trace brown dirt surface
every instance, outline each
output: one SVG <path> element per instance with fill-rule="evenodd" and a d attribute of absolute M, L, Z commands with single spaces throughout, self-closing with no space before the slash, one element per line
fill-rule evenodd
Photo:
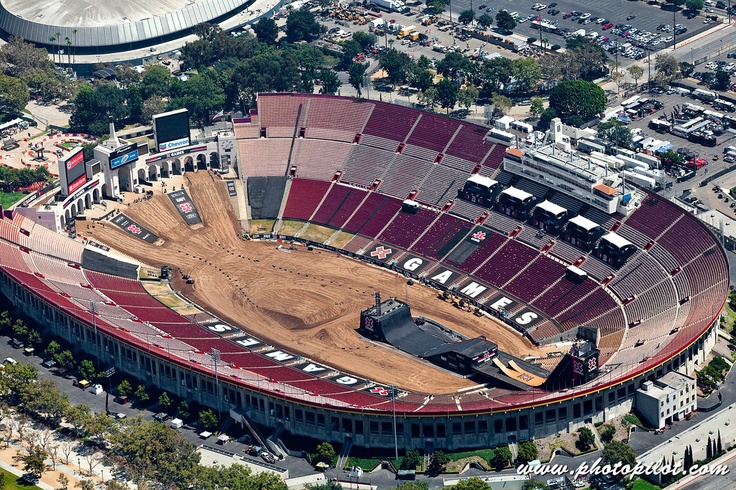
<path fill-rule="evenodd" d="M 395 296 L 404 301 L 407 293 L 406 279 L 398 274 L 362 263 L 339 254 L 317 249 L 311 252 L 302 247 L 289 251 L 279 250 L 275 242 L 243 241 L 238 236 L 239 226 L 229 202 L 225 181 L 212 180 L 204 171 L 189 175 L 191 184 L 188 190 L 204 222 L 204 227 L 195 231 L 186 226 L 166 196 L 156 195 L 153 199 L 132 205 L 124 212 L 165 240 L 162 246 L 150 245 L 109 224 L 95 238 L 151 266 L 171 265 L 174 269 L 173 287 L 193 302 L 263 340 L 349 373 L 353 373 L 384 384 L 393 384 L 410 391 L 426 393 L 451 393 L 461 388 L 472 386 L 472 382 L 393 349 L 364 339 L 357 333 L 360 311 L 374 303 L 374 291 L 380 291 L 383 297 Z M 483 335 L 495 342 L 505 351 L 520 357 L 541 354 L 528 340 L 491 318 L 479 318 L 438 299 L 436 291 L 419 285 L 408 287 L 409 300 L 414 314 L 432 318 L 469 337 Z M 178 272 L 190 274 L 196 281 L 194 285 L 187 285 Z"/>

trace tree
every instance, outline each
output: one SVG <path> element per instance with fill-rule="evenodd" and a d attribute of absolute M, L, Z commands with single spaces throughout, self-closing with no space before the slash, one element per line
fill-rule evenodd
<path fill-rule="evenodd" d="M 617 88 L 617 94 L 619 94 L 621 86 L 625 80 L 625 72 L 620 70 L 620 64 L 616 65 L 611 73 L 611 77 L 612 81 L 616 84 Z"/>
<path fill-rule="evenodd" d="M 400 462 L 400 469 L 409 470 L 414 470 L 420 465 L 422 458 L 418 451 L 414 449 L 408 449 L 405 454 L 402 458 Z"/>
<path fill-rule="evenodd" d="M 117 390 L 119 395 L 122 396 L 129 396 L 133 389 L 131 383 L 126 379 L 122 380 L 119 385 Z"/>
<path fill-rule="evenodd" d="M 249 468 L 237 463 L 227 467 L 218 465 L 213 467 L 197 466 L 194 467 L 194 474 L 189 479 L 193 488 L 202 489 L 225 488 L 229 488 L 233 490 L 244 490 L 248 489 L 259 490 L 286 490 L 286 486 L 276 473 L 266 472 L 261 472 L 255 475 Z M 333 486 L 328 487 L 329 490 L 333 490 L 337 487 Z"/>
<path fill-rule="evenodd" d="M 731 74 L 723 70 L 716 70 L 715 75 L 715 88 L 718 90 L 727 90 L 730 84 Z"/>
<path fill-rule="evenodd" d="M 213 431 L 217 429 L 219 422 L 217 416 L 211 409 L 207 409 L 200 412 L 199 417 L 200 422 L 205 430 L 209 431 Z"/>
<path fill-rule="evenodd" d="M 505 96 L 498 94 L 494 94 L 492 98 L 493 110 L 493 117 L 502 117 L 506 112 L 512 108 L 512 103 L 511 99 Z"/>
<path fill-rule="evenodd" d="M 349 83 L 356 91 L 358 97 L 361 97 L 362 93 L 363 82 L 365 73 L 365 66 L 360 63 L 353 63 L 350 67 L 348 71 L 349 77 Z"/>
<path fill-rule="evenodd" d="M 172 401 L 169 396 L 167 392 L 163 392 L 158 398 L 158 402 L 160 406 L 164 411 L 171 407 Z"/>
<path fill-rule="evenodd" d="M 570 121 L 575 116 L 584 122 L 590 121 L 605 109 L 607 101 L 607 97 L 601 88 L 594 83 L 583 80 L 568 80 L 559 83 L 550 93 L 550 107 L 555 109 L 555 110 L 564 123 Z"/>
<path fill-rule="evenodd" d="M 179 418 L 185 421 L 189 419 L 190 417 L 190 407 L 186 400 L 182 400 L 179 404 L 179 405 L 177 409 L 177 414 Z"/>
<path fill-rule="evenodd" d="M 704 5 L 704 1 L 702 0 L 685 0 L 685 6 L 687 10 L 695 11 L 699 11 L 703 9 Z"/>
<path fill-rule="evenodd" d="M 38 478 L 40 478 L 46 468 L 45 460 L 49 456 L 40 446 L 33 445 L 25 455 L 18 454 L 16 457 L 18 462 L 22 462 L 24 471 Z"/>
<path fill-rule="evenodd" d="M 508 32 L 513 31 L 517 24 L 515 19 L 506 11 L 500 11 L 496 16 L 495 21 L 497 26 L 502 30 Z"/>
<path fill-rule="evenodd" d="M 186 488 L 195 471 L 199 460 L 199 456 L 194 445 L 186 440 L 183 435 L 163 424 L 152 422 L 145 422 L 138 419 L 132 419 L 124 430 L 117 431 L 110 436 L 110 441 L 113 449 L 121 458 L 125 471 L 134 482 L 142 482 L 152 479 L 173 487 Z"/>
<path fill-rule="evenodd" d="M 38 382 L 38 373 L 36 367 L 29 364 L 19 364 L 7 365 L 3 372 L 2 378 L 0 378 L 0 388 L 7 390 L 11 402 L 19 402 L 27 391 L 29 386 Z"/>
<path fill-rule="evenodd" d="M 491 465 L 498 471 L 499 471 L 510 465 L 512 459 L 512 455 L 510 450 L 508 446 L 501 446 L 494 449 L 494 455 L 490 462 Z"/>
<path fill-rule="evenodd" d="M 633 145 L 631 130 L 623 123 L 615 119 L 610 120 L 602 123 L 598 126 L 598 137 L 602 139 L 607 140 L 618 146 L 629 148 Z"/>
<path fill-rule="evenodd" d="M 472 64 L 470 60 L 461 54 L 456 52 L 450 52 L 445 55 L 444 58 L 437 63 L 437 72 L 451 79 L 464 79 L 467 74 L 472 71 Z"/>
<path fill-rule="evenodd" d="M 584 452 L 590 450 L 594 446 L 595 442 L 595 438 L 590 428 L 586 427 L 583 427 L 578 430 L 578 440 L 576 441 L 576 445 L 578 449 Z"/>
<path fill-rule="evenodd" d="M 401 483 L 394 488 L 398 490 L 429 490 L 429 486 L 427 482 L 421 481 L 407 481 Z"/>
<path fill-rule="evenodd" d="M 627 70 L 634 81 L 636 86 L 638 86 L 638 82 L 642 77 L 644 73 L 644 71 L 642 67 L 638 65 L 632 65 L 627 68 Z"/>
<path fill-rule="evenodd" d="M 692 64 L 687 62 L 680 62 L 679 61 L 678 66 L 680 73 L 683 77 L 689 77 L 693 72 L 696 66 Z"/>
<path fill-rule="evenodd" d="M 475 11 L 470 9 L 468 9 L 461 12 L 458 18 L 459 22 L 465 25 L 470 25 L 468 24 L 472 23 L 475 18 Z"/>
<path fill-rule="evenodd" d="M 20 113 L 26 106 L 30 99 L 30 92 L 26 83 L 20 79 L 5 75 L 0 74 L 0 106 L 5 112 L 16 113 Z"/>
<path fill-rule="evenodd" d="M 58 342 L 52 339 L 44 350 L 44 357 L 47 359 L 53 359 L 55 355 L 59 353 L 61 348 Z"/>
<path fill-rule="evenodd" d="M 478 98 L 479 94 L 478 89 L 474 85 L 470 84 L 466 84 L 466 86 L 462 88 L 458 91 L 458 103 L 462 106 L 469 110 L 471 106 L 475 103 Z"/>
<path fill-rule="evenodd" d="M 548 490 L 549 487 L 546 483 L 534 480 L 526 480 L 522 486 L 522 490 Z"/>
<path fill-rule="evenodd" d="M 150 65 L 145 71 L 141 79 L 139 86 L 141 96 L 146 100 L 154 96 L 167 97 L 169 94 L 169 86 L 172 80 L 172 76 L 168 69 L 161 65 Z"/>
<path fill-rule="evenodd" d="M 154 115 L 164 112 L 166 108 L 166 101 L 160 96 L 154 95 L 144 101 L 141 109 L 140 122 L 144 124 L 150 124 Z"/>
<path fill-rule="evenodd" d="M 47 49 L 37 48 L 32 44 L 19 37 L 10 37 L 7 44 L 4 44 L 0 49 L 0 61 L 8 65 L 4 68 L 4 72 L 13 77 L 23 77 L 30 71 L 35 69 L 48 70 L 53 71 L 54 67 L 53 62 L 49 58 Z"/>
<path fill-rule="evenodd" d="M 342 84 L 338 77 L 337 73 L 334 71 L 329 69 L 325 69 L 320 71 L 318 75 L 321 81 L 322 85 L 322 93 L 333 95 L 336 93 Z"/>
<path fill-rule="evenodd" d="M 602 455 L 603 462 L 612 465 L 614 465 L 620 461 L 624 465 L 628 464 L 633 468 L 636 463 L 636 455 L 632 449 L 626 444 L 620 441 L 616 441 L 614 440 L 605 445 Z"/>
<path fill-rule="evenodd" d="M 608 59 L 606 53 L 599 45 L 591 43 L 585 38 L 581 36 L 573 36 L 566 41 L 567 51 L 563 54 L 558 55 L 560 60 L 563 75 L 562 79 L 574 79 L 581 78 L 587 81 L 591 81 L 607 73 L 606 63 Z"/>
<path fill-rule="evenodd" d="M 362 50 L 366 50 L 377 44 L 377 38 L 375 34 L 371 33 L 367 33 L 363 31 L 355 31 L 352 36 L 352 40 L 357 42 Z"/>
<path fill-rule="evenodd" d="M 491 490 L 491 486 L 482 480 L 478 477 L 472 477 L 465 480 L 461 480 L 455 485 L 451 487 L 457 490 Z"/>
<path fill-rule="evenodd" d="M 609 424 L 606 424 L 601 427 L 599 431 L 602 441 L 605 443 L 612 441 L 616 431 L 615 427 Z"/>
<path fill-rule="evenodd" d="M 26 324 L 20 319 L 16 319 L 14 323 L 12 328 L 13 332 L 16 337 L 23 338 L 27 336 L 28 332 L 28 328 Z"/>
<path fill-rule="evenodd" d="M 665 168 L 668 169 L 673 166 L 682 166 L 685 164 L 685 160 L 684 156 L 677 152 L 673 150 L 668 150 L 660 154 L 660 160 Z"/>
<path fill-rule="evenodd" d="M 93 381 L 97 376 L 96 370 L 94 365 L 92 361 L 88 359 L 84 359 L 86 360 L 82 360 L 79 366 L 79 371 L 80 375 L 84 380 Z"/>
<path fill-rule="evenodd" d="M 483 85 L 483 91 L 488 95 L 500 92 L 504 85 L 510 82 L 512 71 L 512 65 L 509 59 L 502 57 L 496 57 L 489 60 L 484 60 L 480 68 L 478 77 L 481 81 Z"/>
<path fill-rule="evenodd" d="M 420 91 L 424 91 L 433 85 L 434 74 L 430 70 L 422 68 L 417 65 L 412 65 L 409 76 L 410 80 L 410 85 L 416 88 Z"/>
<path fill-rule="evenodd" d="M 396 50 L 395 48 L 390 48 L 383 53 L 379 61 L 379 64 L 381 68 L 386 70 L 390 82 L 394 85 L 405 80 L 408 73 L 408 68 L 411 64 L 411 60 L 407 54 Z"/>
<path fill-rule="evenodd" d="M 444 77 L 436 86 L 437 92 L 437 100 L 441 107 L 447 110 L 447 112 L 454 108 L 457 102 L 458 92 L 457 86 L 450 80 Z"/>
<path fill-rule="evenodd" d="M 439 14 L 443 12 L 446 6 L 450 4 L 450 0 L 426 0 L 426 3 L 428 7 L 432 8 L 436 11 L 435 12 Z"/>
<path fill-rule="evenodd" d="M 655 58 L 655 72 L 656 70 L 655 81 L 660 85 L 665 85 L 680 77 L 678 61 L 673 56 L 666 54 L 657 54 Z"/>
<path fill-rule="evenodd" d="M 535 117 L 539 118 L 544 110 L 544 101 L 540 98 L 533 98 L 531 101 L 530 110 L 530 114 Z"/>
<path fill-rule="evenodd" d="M 493 23 L 493 17 L 487 13 L 483 13 L 477 20 L 477 24 L 484 29 L 486 29 L 490 27 Z"/>
<path fill-rule="evenodd" d="M 322 442 L 317 446 L 316 451 L 316 459 L 315 463 L 322 462 L 332 466 L 333 460 L 337 455 L 335 450 L 333 446 L 328 442 Z"/>
<path fill-rule="evenodd" d="M 289 42 L 295 42 L 305 40 L 310 41 L 318 36 L 322 29 L 315 19 L 313 14 L 308 10 L 297 9 L 299 10 L 292 10 L 287 18 L 286 27 L 286 35 Z"/>
<path fill-rule="evenodd" d="M 342 490 L 343 488 L 341 484 L 334 480 L 330 479 L 324 483 L 312 484 L 305 484 L 305 488 L 309 490 Z"/>
<path fill-rule="evenodd" d="M 709 460 L 713 458 L 714 454 L 713 455 L 712 442 L 710 435 L 708 438 L 706 449 L 706 459 Z"/>
<path fill-rule="evenodd" d="M 436 86 L 431 86 L 424 91 L 419 94 L 417 98 L 420 104 L 427 106 L 433 109 L 437 103 L 437 98 L 438 94 Z"/>
<path fill-rule="evenodd" d="M 27 340 L 30 345 L 35 347 L 39 345 L 43 340 L 41 335 L 37 330 L 33 329 L 28 332 Z"/>
<path fill-rule="evenodd" d="M 541 75 L 541 71 L 538 63 L 536 59 L 532 57 L 522 57 L 513 60 L 511 64 L 512 70 L 512 75 L 520 85 L 520 89 L 523 91 L 529 91 L 534 89 L 539 82 Z"/>
<path fill-rule="evenodd" d="M 170 109 L 187 108 L 195 121 L 202 128 L 211 122 L 211 116 L 223 107 L 225 100 L 224 91 L 217 78 L 217 73 L 213 70 L 203 70 L 183 82 L 176 80 L 172 83 Z"/>
<path fill-rule="evenodd" d="M 64 416 L 68 424 L 72 425 L 76 437 L 78 437 L 89 422 L 91 417 L 91 410 L 89 406 L 81 404 L 77 405 L 72 405 L 68 406 L 64 413 Z"/>
<path fill-rule="evenodd" d="M 97 135 L 107 134 L 109 128 L 108 117 L 111 117 L 114 123 L 118 124 L 129 116 L 129 108 L 126 103 L 124 91 L 112 83 L 102 82 L 93 87 L 84 84 L 79 90 L 74 101 L 74 109 L 70 118 L 70 126 L 73 131 L 85 132 Z"/>
<path fill-rule="evenodd" d="M 723 448 L 720 430 L 718 432 L 718 436 L 716 442 L 716 454 L 719 455 L 723 453 Z"/>
<path fill-rule="evenodd" d="M 59 476 L 58 476 L 56 481 L 60 484 L 60 490 L 68 490 L 69 480 L 67 476 L 63 473 L 59 473 Z"/>
<path fill-rule="evenodd" d="M 72 370 L 76 367 L 76 362 L 73 355 L 70 350 L 67 349 L 55 355 L 53 360 L 63 368 L 68 370 Z"/>
<path fill-rule="evenodd" d="M 278 34 L 278 27 L 272 18 L 262 17 L 258 22 L 253 25 L 253 29 L 258 39 L 263 42 L 270 45 L 275 44 Z"/>
<path fill-rule="evenodd" d="M 530 461 L 536 460 L 538 456 L 538 450 L 536 444 L 532 441 L 521 441 L 518 446 L 518 457 L 523 463 L 527 463 Z"/>
<path fill-rule="evenodd" d="M 445 467 L 451 460 L 449 456 L 440 450 L 435 450 L 430 457 L 429 466 L 428 470 L 431 475 L 438 475 L 444 471 Z"/>
<path fill-rule="evenodd" d="M 5 329 L 9 328 L 12 324 L 12 319 L 8 311 L 6 310 L 5 310 L 0 313 L 0 329 Z"/>

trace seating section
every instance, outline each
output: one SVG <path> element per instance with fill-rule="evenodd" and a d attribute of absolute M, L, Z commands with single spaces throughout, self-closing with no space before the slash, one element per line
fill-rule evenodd
<path fill-rule="evenodd" d="M 420 113 L 414 110 L 402 106 L 384 103 L 375 103 L 374 109 L 364 129 L 365 134 L 381 137 L 398 142 L 404 141 L 409 132 L 418 118 Z"/>
<path fill-rule="evenodd" d="M 456 198 L 458 189 L 461 189 L 470 174 L 441 165 L 433 165 L 429 174 L 421 185 L 419 193 L 415 199 L 421 202 L 429 204 L 442 205 L 450 199 Z"/>
<path fill-rule="evenodd" d="M 669 277 L 669 274 L 665 274 L 661 268 L 652 257 L 646 254 L 638 254 L 635 260 L 631 260 L 616 273 L 616 277 L 608 286 L 623 300 L 627 298 L 635 296 L 639 293 L 649 289 Z"/>
<path fill-rule="evenodd" d="M 291 187 L 285 208 L 283 214 L 284 218 L 303 220 L 308 220 L 311 216 L 321 201 L 331 183 L 322 181 L 296 178 L 292 180 Z"/>
<path fill-rule="evenodd" d="M 421 238 L 411 249 L 415 252 L 427 256 L 439 258 L 435 253 L 442 249 L 444 245 L 457 236 L 458 233 L 465 232 L 470 229 L 471 224 L 453 217 L 447 214 L 442 214 L 436 222 L 426 232 Z"/>
<path fill-rule="evenodd" d="M 408 139 L 407 143 L 439 152 L 442 152 L 447 144 L 454 135 L 461 123 L 456 120 L 424 112 Z"/>
<path fill-rule="evenodd" d="M 549 288 L 547 292 L 543 294 L 533 301 L 532 305 L 551 315 L 555 315 L 567 309 L 594 290 L 597 286 L 592 280 L 586 280 L 581 283 L 577 284 L 565 278 L 563 278 L 553 286 Z"/>
<path fill-rule="evenodd" d="M 236 139 L 255 139 L 260 137 L 260 126 L 256 124 L 250 123 L 245 123 L 243 124 L 234 124 L 234 130 Z"/>
<path fill-rule="evenodd" d="M 345 230 L 352 233 L 359 233 L 371 237 L 375 237 L 391 220 L 401 207 L 401 201 L 387 196 L 383 196 L 372 193 L 355 214 L 344 227 Z"/>
<path fill-rule="evenodd" d="M 393 162 L 387 172 L 382 177 L 383 183 L 378 191 L 397 197 L 404 198 L 412 191 L 418 189 L 420 184 L 425 178 L 434 166 L 432 163 L 404 155 L 399 155 Z"/>
<path fill-rule="evenodd" d="M 640 231 L 651 239 L 655 239 L 682 216 L 682 210 L 665 199 L 650 193 L 642 202 L 639 208 L 626 220 L 626 224 Z"/>
<path fill-rule="evenodd" d="M 380 235 L 379 240 L 385 241 L 406 249 L 422 234 L 437 217 L 437 213 L 428 209 L 422 208 L 415 213 L 400 212 L 394 219 L 385 231 Z"/>
<path fill-rule="evenodd" d="M 297 165 L 297 173 L 298 177 L 317 179 L 330 180 L 335 173 L 342 167 L 353 146 L 349 143 L 321 140 L 303 139 L 299 141 L 298 158 L 292 163 Z"/>
<path fill-rule="evenodd" d="M 579 302 L 572 308 L 570 308 L 555 317 L 566 329 L 580 325 L 586 325 L 587 322 L 613 310 L 618 307 L 616 303 L 611 296 L 602 289 L 598 288 L 586 297 L 584 302 Z M 568 324 L 567 328 L 564 324 Z"/>
<path fill-rule="evenodd" d="M 364 200 L 368 192 L 362 189 L 352 188 L 349 194 L 343 201 L 327 224 L 332 227 L 337 228 L 341 228 L 342 226 Z"/>
<path fill-rule="evenodd" d="M 485 142 L 484 138 L 488 131 L 487 128 L 470 124 L 463 124 L 459 131 L 455 135 L 446 151 L 446 154 L 466 160 L 473 163 L 473 165 L 480 163 L 494 143 Z"/>
<path fill-rule="evenodd" d="M 463 270 L 467 272 L 472 272 L 475 270 L 500 248 L 507 242 L 507 238 L 500 234 L 492 232 L 486 229 L 486 237 L 476 249 L 460 264 L 454 264 L 452 265 L 457 265 Z M 448 261 L 451 264 L 453 263 Z"/>
<path fill-rule="evenodd" d="M 557 262 L 547 257 L 539 255 L 537 259 L 528 266 L 511 282 L 503 288 L 524 301 L 529 302 L 535 298 L 560 279 L 565 273 L 565 267 Z"/>
<path fill-rule="evenodd" d="M 722 254 L 716 247 L 712 247 L 695 259 L 683 269 L 686 274 L 693 294 L 700 293 L 709 287 L 713 282 L 713 278 L 718 277 L 723 277 L 724 269 L 728 267 L 724 265 Z"/>
<path fill-rule="evenodd" d="M 499 168 L 504 158 L 507 147 L 499 144 L 497 144 L 493 149 L 490 154 L 483 163 L 484 167 L 489 167 L 495 169 Z"/>
<path fill-rule="evenodd" d="M 243 140 L 238 140 L 239 165 L 241 173 L 241 177 L 262 176 L 274 176 L 285 175 L 287 171 L 287 166 L 292 139 L 286 138 L 267 138 L 265 139 Z"/>
<path fill-rule="evenodd" d="M 374 180 L 379 179 L 395 156 L 396 153 L 360 144 L 360 145 L 354 146 L 343 169 L 342 181 L 368 187 Z"/>
<path fill-rule="evenodd" d="M 689 216 L 684 216 L 678 221 L 665 233 L 658 240 L 680 264 L 688 263 L 699 255 L 702 251 L 707 249 L 713 243 L 714 237 L 702 226 L 697 223 L 695 219 Z M 682 245 L 687 243 L 687 247 Z"/>
<path fill-rule="evenodd" d="M 292 134 L 295 127 L 300 127 L 304 126 L 304 120 L 307 110 L 307 104 L 310 99 L 308 96 L 301 94 L 291 94 L 271 93 L 269 94 L 260 94 L 258 98 L 258 111 L 261 127 L 271 128 L 284 127 L 291 130 Z M 299 114 L 299 119 L 297 122 L 297 114 Z M 301 105 L 301 113 L 298 112 Z"/>
<path fill-rule="evenodd" d="M 539 252 L 532 249 L 513 240 L 509 240 L 504 247 L 499 250 L 494 256 L 492 262 L 486 262 L 475 274 L 480 278 L 489 282 L 497 287 L 501 287 L 518 273 L 524 265 L 530 262 L 537 256 Z"/>
<path fill-rule="evenodd" d="M 319 208 L 313 216 L 311 221 L 321 224 L 327 224 L 328 222 L 342 204 L 343 200 L 347 197 L 351 190 L 350 187 L 339 185 L 333 185 Z"/>
<path fill-rule="evenodd" d="M 307 128 L 306 138 L 321 138 L 351 142 L 356 134 L 360 134 L 374 104 L 358 99 L 325 96 L 311 98 L 306 124 Z"/>

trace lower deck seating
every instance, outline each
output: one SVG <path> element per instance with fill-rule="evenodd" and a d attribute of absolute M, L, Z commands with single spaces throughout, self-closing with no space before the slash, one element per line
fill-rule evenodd
<path fill-rule="evenodd" d="M 323 181 L 297 178 L 292 180 L 291 187 L 285 208 L 283 214 L 283 218 L 289 219 L 308 220 L 315 210 L 321 201 L 331 183 Z"/>
<path fill-rule="evenodd" d="M 437 217 L 436 212 L 423 208 L 414 213 L 400 212 L 382 234 L 378 239 L 406 249 L 418 238 Z"/>

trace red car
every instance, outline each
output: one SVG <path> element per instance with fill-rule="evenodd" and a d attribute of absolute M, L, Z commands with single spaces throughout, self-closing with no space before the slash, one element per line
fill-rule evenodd
<path fill-rule="evenodd" d="M 565 13 L 563 16 L 564 19 L 567 19 L 573 16 L 572 13 Z"/>
<path fill-rule="evenodd" d="M 602 26 L 602 29 L 605 30 L 611 29 L 613 26 L 613 24 L 611 23 L 607 23 Z"/>

